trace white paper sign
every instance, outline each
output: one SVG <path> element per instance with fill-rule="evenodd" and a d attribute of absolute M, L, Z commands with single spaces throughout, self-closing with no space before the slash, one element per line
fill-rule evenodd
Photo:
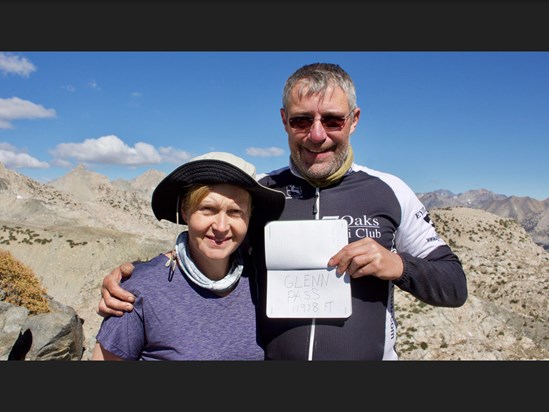
<path fill-rule="evenodd" d="M 265 228 L 265 248 L 267 272 L 267 316 L 273 318 L 347 318 L 352 314 L 350 280 L 347 274 L 337 275 L 335 269 L 327 266 L 328 260 L 343 247 L 348 244 L 348 226 L 346 220 L 308 220 L 276 221 L 268 223 Z"/>

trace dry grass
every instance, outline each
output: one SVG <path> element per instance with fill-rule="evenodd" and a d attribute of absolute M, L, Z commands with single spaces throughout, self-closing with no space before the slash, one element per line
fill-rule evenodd
<path fill-rule="evenodd" d="M 48 313 L 50 310 L 46 291 L 42 286 L 31 269 L 13 257 L 10 252 L 0 249 L 0 300 L 19 306 L 27 308 L 30 314 Z"/>

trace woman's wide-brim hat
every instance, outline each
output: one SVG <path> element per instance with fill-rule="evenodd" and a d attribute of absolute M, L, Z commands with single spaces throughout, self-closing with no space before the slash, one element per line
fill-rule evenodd
<path fill-rule="evenodd" d="M 284 208 L 285 197 L 282 192 L 265 187 L 256 181 L 256 170 L 255 166 L 239 157 L 227 152 L 210 152 L 194 158 L 174 170 L 159 183 L 153 192 L 151 204 L 155 217 L 159 220 L 165 219 L 174 223 L 186 223 L 181 216 L 177 216 L 181 199 L 190 186 L 197 184 L 231 184 L 244 188 L 252 195 L 252 213 L 251 222 L 263 225 L 268 222 L 279 218 Z"/>

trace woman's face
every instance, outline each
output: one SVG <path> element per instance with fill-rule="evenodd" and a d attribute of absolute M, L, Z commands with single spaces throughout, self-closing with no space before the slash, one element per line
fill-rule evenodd
<path fill-rule="evenodd" d="M 246 235 L 249 224 L 251 212 L 251 195 L 243 188 L 228 184 L 218 184 L 211 186 L 205 197 L 187 210 L 182 210 L 182 214 L 188 226 L 189 244 L 191 255 L 200 268 L 200 262 L 207 263 L 208 260 L 228 260 L 230 255 L 239 247 Z"/>

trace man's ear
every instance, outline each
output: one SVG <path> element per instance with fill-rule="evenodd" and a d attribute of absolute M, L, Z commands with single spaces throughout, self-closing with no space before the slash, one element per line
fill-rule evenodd
<path fill-rule="evenodd" d="M 282 109 L 281 107 L 280 112 L 281 118 L 284 125 L 285 127 L 286 125 L 287 121 L 286 114 L 286 113 L 283 107 Z"/>
<path fill-rule="evenodd" d="M 356 108 L 354 113 L 353 116 L 353 122 L 350 129 L 350 134 L 354 133 L 355 130 L 358 124 L 361 112 L 360 108 Z"/>

